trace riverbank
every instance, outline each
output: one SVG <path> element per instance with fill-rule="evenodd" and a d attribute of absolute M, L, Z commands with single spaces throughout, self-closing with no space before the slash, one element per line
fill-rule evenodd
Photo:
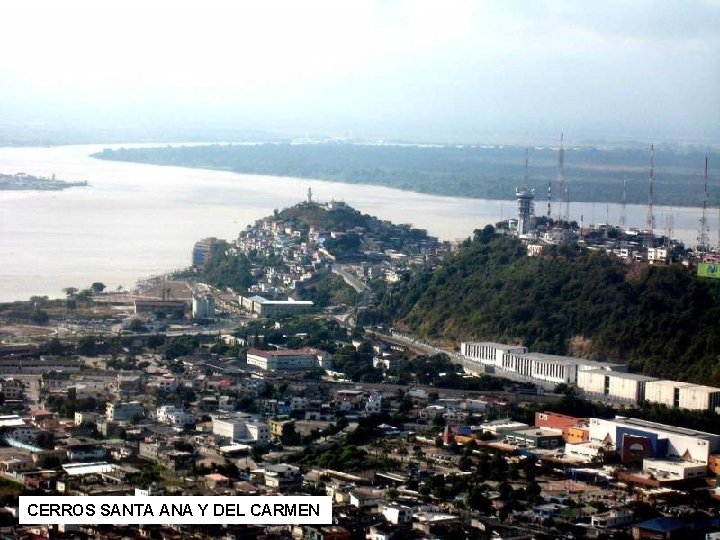
<path fill-rule="evenodd" d="M 22 190 L 45 191 L 57 191 L 73 187 L 84 187 L 88 186 L 88 181 L 74 182 L 70 182 L 56 179 L 53 174 L 52 178 L 39 177 L 24 173 L 17 173 L 13 175 L 4 174 L 0 173 L 0 191 L 15 191 Z"/>
<path fill-rule="evenodd" d="M 25 300 L 34 295 L 61 296 L 64 287 L 87 287 L 94 282 L 103 282 L 113 291 L 120 285 L 129 291 L 139 279 L 190 265 L 192 247 L 199 239 L 212 237 L 234 240 L 243 229 L 273 212 L 305 199 L 310 187 L 315 201 L 343 201 L 366 214 L 396 223 L 409 223 L 440 239 L 452 241 L 467 238 L 477 229 L 517 215 L 513 184 L 509 184 L 505 200 L 490 200 L 420 194 L 383 187 L 274 176 L 264 176 L 93 159 L 89 155 L 103 150 L 106 145 L 29 148 L 0 148 L 0 171 L 22 171 L 35 176 L 87 179 L 92 189 L 49 191 L 0 191 L 0 251 L 8 254 L 0 272 L 0 301 Z M 672 221 L 674 236 L 692 244 L 696 239 L 701 208 L 654 206 L 658 231 Z M 586 225 L 594 223 L 619 223 L 623 209 L 619 204 L 570 202 L 570 218 Z M 645 227 L 647 206 L 627 204 L 623 211 L 627 227 Z M 712 244 L 718 231 L 717 210 L 708 213 Z M 536 201 L 536 212 L 544 215 L 543 201 Z"/>
<path fill-rule="evenodd" d="M 168 166 L 186 167 L 267 176 L 294 177 L 355 184 L 380 186 L 423 194 L 497 200 L 512 198 L 516 188 L 524 184 L 535 192 L 537 200 L 547 201 L 549 194 L 555 203 L 610 203 L 645 204 L 648 199 L 648 180 L 650 165 L 650 149 L 633 147 L 564 147 L 563 187 L 557 183 L 559 148 L 550 146 L 529 148 L 527 170 L 525 170 L 525 148 L 518 146 L 360 144 L 343 142 L 286 143 L 175 145 L 107 149 L 92 155 L 98 159 Z M 702 168 L 707 155 L 711 163 L 720 162 L 720 153 L 706 149 L 680 149 L 670 146 L 657 146 L 654 155 L 654 204 L 681 206 L 698 206 L 702 201 Z M 708 205 L 720 204 L 720 190 L 710 185 Z"/>

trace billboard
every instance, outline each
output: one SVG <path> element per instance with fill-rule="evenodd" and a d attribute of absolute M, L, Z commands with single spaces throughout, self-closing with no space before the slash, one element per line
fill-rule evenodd
<path fill-rule="evenodd" d="M 698 263 L 697 274 L 700 277 L 720 279 L 720 263 Z"/>

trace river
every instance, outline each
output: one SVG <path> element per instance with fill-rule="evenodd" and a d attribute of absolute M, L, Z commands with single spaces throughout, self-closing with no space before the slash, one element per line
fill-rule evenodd
<path fill-rule="evenodd" d="M 0 270 L 0 301 L 24 300 L 33 295 L 63 296 L 62 289 L 69 286 L 84 288 L 99 280 L 113 290 L 119 286 L 130 288 L 141 278 L 188 266 L 194 241 L 210 236 L 233 240 L 244 227 L 278 209 L 292 205 L 304 199 L 310 187 L 318 200 L 343 200 L 360 211 L 399 223 L 410 223 L 446 241 L 468 237 L 475 229 L 511 216 L 515 210 L 515 202 L 426 195 L 387 188 L 304 179 L 237 174 L 226 172 L 96 160 L 88 156 L 104 148 L 116 148 L 122 145 L 82 145 L 34 148 L 0 148 L 0 173 L 13 174 L 19 172 L 71 181 L 88 181 L 90 185 L 58 191 L 0 191 L 0 251 L 3 255 Z M 698 208 L 655 207 L 657 230 L 665 227 L 665 216 L 673 216 L 675 236 L 692 245 L 696 240 L 700 212 Z M 590 223 L 620 220 L 620 204 L 571 203 L 571 218 Z M 643 228 L 646 218 L 645 206 L 627 205 L 627 226 Z M 716 242 L 718 226 L 717 210 L 710 214 L 711 241 Z"/>

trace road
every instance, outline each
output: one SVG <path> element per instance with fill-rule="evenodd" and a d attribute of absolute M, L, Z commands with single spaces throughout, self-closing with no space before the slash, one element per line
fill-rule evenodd
<path fill-rule="evenodd" d="M 343 265 L 335 264 L 332 267 L 332 272 L 340 276 L 344 279 L 347 284 L 354 288 L 355 292 L 362 293 L 370 288 L 358 278 L 342 266 Z"/>
<path fill-rule="evenodd" d="M 415 353 L 428 355 L 441 354 L 447 355 L 454 364 L 463 365 L 463 356 L 450 350 L 440 348 L 409 336 L 404 335 L 394 331 L 389 335 L 369 328 L 365 328 L 365 332 L 376 338 L 391 344 L 406 346 Z"/>

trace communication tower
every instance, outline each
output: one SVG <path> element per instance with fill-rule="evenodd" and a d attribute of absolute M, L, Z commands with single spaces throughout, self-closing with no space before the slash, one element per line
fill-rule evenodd
<path fill-rule="evenodd" d="M 547 201 L 547 217 L 549 218 L 551 217 L 551 213 L 552 191 L 552 182 L 548 180 L 548 185 L 547 192 L 548 196 Z"/>
<path fill-rule="evenodd" d="M 664 245 L 666 247 L 670 245 L 670 240 L 674 237 L 675 233 L 675 217 L 672 212 L 665 215 L 664 220 L 665 220 Z"/>
<path fill-rule="evenodd" d="M 524 185 L 516 190 L 516 194 L 518 206 L 518 220 L 517 231 L 518 235 L 524 235 L 534 228 L 533 224 L 534 216 L 534 191 L 528 187 L 528 149 L 526 146 L 525 153 L 525 164 Z"/>
<path fill-rule="evenodd" d="M 534 215 L 534 190 L 530 189 L 527 187 L 516 188 L 516 194 L 518 206 L 518 222 L 517 229 L 518 235 L 523 235 L 528 233 L 532 228 L 532 222 Z"/>
<path fill-rule="evenodd" d="M 570 195 L 569 188 L 565 188 L 565 219 L 569 224 L 570 218 Z"/>
<path fill-rule="evenodd" d="M 626 180 L 627 179 L 623 178 L 622 199 L 621 204 L 621 208 L 620 225 L 622 229 L 626 229 L 626 204 L 627 200 L 626 193 Z"/>
<path fill-rule="evenodd" d="M 702 212 L 700 222 L 700 228 L 698 238 L 698 251 L 709 251 L 709 230 L 707 217 L 708 193 L 708 159 L 707 155 L 705 159 L 703 195 Z"/>
<path fill-rule="evenodd" d="M 649 186 L 646 225 L 646 240 L 647 248 L 654 248 L 654 225 L 653 202 L 654 165 L 654 145 L 651 144 L 650 161 Z"/>
<path fill-rule="evenodd" d="M 556 195 L 558 199 L 558 221 L 563 221 L 563 216 L 562 210 L 563 204 L 563 199 L 565 194 L 564 181 L 564 133 L 561 133 L 560 144 L 558 158 L 557 187 L 557 191 Z"/>

